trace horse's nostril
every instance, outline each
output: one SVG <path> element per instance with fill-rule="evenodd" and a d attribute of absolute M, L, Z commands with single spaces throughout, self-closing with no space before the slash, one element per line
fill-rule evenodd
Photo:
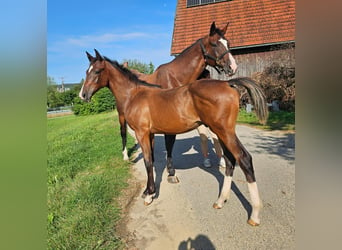
<path fill-rule="evenodd" d="M 84 92 L 82 96 L 83 96 L 84 99 L 86 96 L 86 94 Z"/>

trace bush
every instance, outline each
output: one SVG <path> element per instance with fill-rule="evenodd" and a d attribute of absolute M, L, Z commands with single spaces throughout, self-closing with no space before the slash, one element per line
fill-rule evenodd
<path fill-rule="evenodd" d="M 279 103 L 279 109 L 286 111 L 295 111 L 295 69 L 283 66 L 275 62 L 270 66 L 266 68 L 261 74 L 254 76 L 255 79 L 260 85 L 263 89 L 266 96 L 267 102 L 270 103 L 274 100 L 277 100 Z"/>
<path fill-rule="evenodd" d="M 294 56 L 295 44 L 285 44 L 274 49 L 277 50 L 270 59 L 271 64 L 263 70 L 263 72 L 256 73 L 252 78 L 258 82 L 263 89 L 266 96 L 267 102 L 270 103 L 275 100 L 277 100 L 279 104 L 279 108 L 284 111 L 289 111 L 291 112 L 295 110 L 295 60 Z"/>
<path fill-rule="evenodd" d="M 114 109 L 115 109 L 116 105 L 114 97 L 111 92 L 108 88 L 103 88 L 98 91 L 92 98 L 91 102 L 85 102 L 81 100 L 78 96 L 74 98 L 74 102 L 73 111 L 75 115 L 85 115 L 101 113 L 106 111 L 110 111 Z"/>

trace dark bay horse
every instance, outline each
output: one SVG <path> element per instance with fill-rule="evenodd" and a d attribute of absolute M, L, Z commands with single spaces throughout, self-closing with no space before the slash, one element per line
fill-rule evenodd
<path fill-rule="evenodd" d="M 152 202 L 156 191 L 153 170 L 154 157 L 153 150 L 155 133 L 172 134 L 183 133 L 194 129 L 201 124 L 205 124 L 218 136 L 223 150 L 226 163 L 226 169 L 223 186 L 218 200 L 213 204 L 214 208 L 221 208 L 229 196 L 234 168 L 237 161 L 246 177 L 251 198 L 252 212 L 248 221 L 249 225 L 260 225 L 259 212 L 261 205 L 251 156 L 241 143 L 235 132 L 235 126 L 239 108 L 239 94 L 235 88 L 231 87 L 232 84 L 245 87 L 250 94 L 258 117 L 261 122 L 265 122 L 268 115 L 265 98 L 260 87 L 248 78 L 238 78 L 227 81 L 211 80 L 200 80 L 172 89 L 161 89 L 159 85 L 150 84 L 140 80 L 131 72 L 116 62 L 102 56 L 95 50 L 96 58 L 87 53 L 90 65 L 86 72 L 86 78 L 79 94 L 80 98 L 86 101 L 90 101 L 92 96 L 101 88 L 108 87 L 112 92 L 116 99 L 117 104 L 123 109 L 124 117 L 130 127 L 135 131 L 135 135 L 141 147 L 147 172 L 147 177 L 146 193 L 144 202 L 146 206 Z"/>
<path fill-rule="evenodd" d="M 187 48 L 171 62 L 159 66 L 154 73 L 147 75 L 134 71 L 140 80 L 159 85 L 164 89 L 175 88 L 194 81 L 201 75 L 207 65 L 214 66 L 218 71 L 223 71 L 227 74 L 232 75 L 236 72 L 237 66 L 235 60 L 229 50 L 229 41 L 224 37 L 229 23 L 227 23 L 223 29 L 217 28 L 215 22 L 213 22 L 210 27 L 209 34 L 199 39 L 193 44 Z M 165 135 L 165 144 L 167 152 L 167 161 L 166 166 L 169 174 L 168 181 L 172 183 L 176 183 L 179 181 L 175 174 L 175 170 L 172 161 L 172 151 L 176 136 L 177 135 Z M 126 122 L 124 118 L 124 110 L 118 105 L 119 120 L 120 124 L 124 159 L 128 159 L 126 145 Z"/>

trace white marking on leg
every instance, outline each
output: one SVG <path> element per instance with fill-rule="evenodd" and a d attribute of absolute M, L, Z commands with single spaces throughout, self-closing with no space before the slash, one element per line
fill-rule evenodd
<path fill-rule="evenodd" d="M 155 194 L 149 195 L 151 194 L 149 194 L 145 196 L 144 203 L 146 205 L 150 205 L 152 203 L 153 199 L 155 196 Z"/>
<path fill-rule="evenodd" d="M 259 196 L 258 188 L 256 182 L 252 182 L 254 183 L 248 183 L 248 189 L 250 194 L 252 206 L 252 212 L 250 217 L 254 222 L 259 224 L 260 222 L 259 214 L 260 210 L 262 207 L 262 203 Z"/>
<path fill-rule="evenodd" d="M 229 198 L 231 187 L 232 177 L 230 176 L 224 176 L 224 181 L 222 189 L 220 195 L 218 199 L 215 203 L 216 203 L 218 208 L 222 208 L 224 204 L 225 201 Z"/>
<path fill-rule="evenodd" d="M 123 159 L 125 160 L 129 160 L 128 154 L 127 151 L 127 147 L 125 147 L 122 153 L 123 155 Z"/>

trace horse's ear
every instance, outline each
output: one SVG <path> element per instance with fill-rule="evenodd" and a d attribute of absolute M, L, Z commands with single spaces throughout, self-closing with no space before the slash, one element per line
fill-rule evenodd
<path fill-rule="evenodd" d="M 211 23 L 210 31 L 209 35 L 212 36 L 215 34 L 216 30 L 216 28 L 215 21 L 213 21 L 212 25 Z"/>
<path fill-rule="evenodd" d="M 95 58 L 86 51 L 87 56 L 89 61 L 90 62 L 94 61 Z"/>
<path fill-rule="evenodd" d="M 227 28 L 229 24 L 229 22 L 227 22 L 226 26 L 222 29 L 222 33 L 225 34 L 227 30 Z"/>
<path fill-rule="evenodd" d="M 97 60 L 102 61 L 104 60 L 102 56 L 103 55 L 99 55 L 101 54 L 95 49 L 94 49 L 96 57 Z"/>

